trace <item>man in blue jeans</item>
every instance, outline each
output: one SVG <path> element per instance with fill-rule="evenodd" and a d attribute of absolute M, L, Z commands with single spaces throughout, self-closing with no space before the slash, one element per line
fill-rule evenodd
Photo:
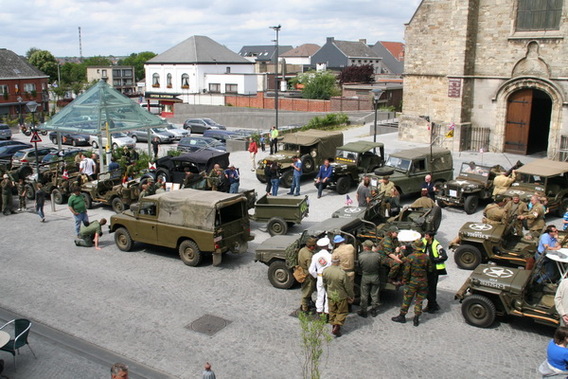
<path fill-rule="evenodd" d="M 68 204 L 69 209 L 73 213 L 75 221 L 75 228 L 76 234 L 79 238 L 81 223 L 88 227 L 89 221 L 85 202 L 81 194 L 81 188 L 77 186 L 73 188 L 73 194 L 69 197 Z"/>
<path fill-rule="evenodd" d="M 300 194 L 300 180 L 302 172 L 302 163 L 298 156 L 293 156 L 292 158 L 294 162 L 292 166 L 293 170 L 293 174 L 292 183 L 290 188 L 290 192 L 286 193 L 289 195 L 299 196 Z"/>
<path fill-rule="evenodd" d="M 333 168 L 330 165 L 329 159 L 325 159 L 323 164 L 320 168 L 315 180 L 315 185 L 318 190 L 318 198 L 321 198 L 323 190 L 327 187 L 331 178 L 333 172 Z"/>
<path fill-rule="evenodd" d="M 229 192 L 230 193 L 238 193 L 238 190 L 240 181 L 239 172 L 237 168 L 236 168 L 232 163 L 226 171 L 225 170 L 225 175 L 228 180 L 230 185 Z"/>

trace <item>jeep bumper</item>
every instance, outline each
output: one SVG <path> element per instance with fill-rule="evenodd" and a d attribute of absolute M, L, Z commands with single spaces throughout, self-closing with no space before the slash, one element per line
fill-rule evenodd
<path fill-rule="evenodd" d="M 448 205 L 453 205 L 462 206 L 464 205 L 464 201 L 463 198 L 459 198 L 448 196 L 436 195 L 436 200 L 441 201 Z"/>

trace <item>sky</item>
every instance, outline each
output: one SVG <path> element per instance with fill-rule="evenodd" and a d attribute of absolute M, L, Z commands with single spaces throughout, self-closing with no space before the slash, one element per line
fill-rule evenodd
<path fill-rule="evenodd" d="M 3 31 L 0 37 L 0 46 L 22 55 L 31 47 L 47 50 L 57 57 L 70 56 L 79 56 L 78 26 L 82 29 L 82 56 L 87 57 L 101 55 L 125 56 L 134 52 L 151 51 L 159 54 L 193 35 L 205 35 L 237 52 L 244 45 L 266 45 L 274 43 L 275 33 L 269 26 L 280 25 L 279 44 L 297 46 L 304 43 L 324 44 L 327 36 L 340 40 L 352 40 L 366 39 L 370 45 L 378 41 L 404 41 L 404 24 L 408 22 L 419 4 L 420 0 L 206 0 L 27 0 L 24 7 L 18 0 L 1 0 L 0 24 Z"/>

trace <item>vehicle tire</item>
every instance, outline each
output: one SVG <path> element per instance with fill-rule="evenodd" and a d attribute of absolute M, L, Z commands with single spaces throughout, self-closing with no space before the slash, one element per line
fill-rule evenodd
<path fill-rule="evenodd" d="M 34 186 L 30 183 L 28 183 L 25 185 L 26 197 L 28 200 L 34 200 L 35 198 L 35 190 Z"/>
<path fill-rule="evenodd" d="M 124 203 L 121 198 L 117 197 L 114 197 L 111 202 L 112 209 L 118 214 L 122 213 L 125 209 L 126 207 Z"/>
<path fill-rule="evenodd" d="M 292 287 L 295 282 L 295 279 L 293 275 L 291 270 L 287 267 L 285 262 L 279 260 L 271 263 L 268 270 L 268 278 L 270 282 L 275 288 L 284 289 L 288 289 Z"/>
<path fill-rule="evenodd" d="M 425 231 L 436 231 L 439 229 L 442 219 L 442 211 L 440 207 L 436 206 L 434 206 L 431 211 L 427 216 L 425 222 Z"/>
<path fill-rule="evenodd" d="M 233 253 L 236 254 L 243 254 L 247 252 L 248 250 L 248 242 L 244 241 L 237 241 L 234 246 L 233 249 Z"/>
<path fill-rule="evenodd" d="M 478 248 L 471 245 L 466 244 L 464 245 L 460 245 L 455 251 L 454 255 L 454 259 L 458 267 L 462 269 L 468 270 L 472 270 L 476 268 L 480 264 L 482 260 L 482 256 Z"/>
<path fill-rule="evenodd" d="M 65 197 L 61 191 L 57 188 L 56 188 L 52 191 L 52 195 L 55 203 L 58 204 L 63 204 L 65 199 Z"/>
<path fill-rule="evenodd" d="M 92 147 L 95 149 L 99 148 L 98 147 L 98 146 L 97 142 L 93 141 L 92 143 Z"/>
<path fill-rule="evenodd" d="M 467 196 L 464 202 L 464 209 L 467 214 L 472 214 L 476 212 L 478 207 L 479 199 L 477 195 L 471 195 Z"/>
<path fill-rule="evenodd" d="M 44 136 L 48 134 L 48 131 L 46 130 L 40 130 L 40 134 Z"/>
<path fill-rule="evenodd" d="M 132 135 L 132 139 L 133 139 L 135 144 L 138 143 L 138 139 L 136 135 Z"/>
<path fill-rule="evenodd" d="M 258 181 L 264 184 L 268 182 L 267 181 L 266 177 L 258 175 L 257 173 L 256 176 L 256 177 Z"/>
<path fill-rule="evenodd" d="M 490 299 L 485 296 L 479 295 L 470 295 L 465 298 L 462 303 L 462 314 L 467 323 L 474 326 L 484 328 L 490 327 L 494 323 L 496 315 L 496 308 L 494 303 Z"/>
<path fill-rule="evenodd" d="M 133 241 L 127 229 L 123 227 L 119 227 L 115 232 L 114 239 L 115 239 L 115 243 L 120 250 L 122 251 L 126 251 L 126 252 L 131 250 L 133 243 Z"/>
<path fill-rule="evenodd" d="M 184 240 L 179 247 L 179 253 L 180 257 L 184 264 L 191 266 L 196 266 L 200 264 L 202 259 L 202 254 L 197 245 L 194 241 L 188 240 Z"/>
<path fill-rule="evenodd" d="M 18 178 L 25 178 L 33 174 L 33 170 L 31 166 L 25 165 L 26 166 L 22 166 L 17 170 Z"/>
<path fill-rule="evenodd" d="M 293 173 L 291 169 L 287 170 L 282 174 L 282 175 L 280 179 L 280 185 L 284 188 L 290 188 L 292 184 L 293 178 Z"/>
<path fill-rule="evenodd" d="M 52 139 L 51 137 L 51 142 L 56 145 L 57 145 L 57 137 L 53 137 Z"/>
<path fill-rule="evenodd" d="M 81 192 L 81 196 L 82 196 L 85 202 L 86 207 L 87 209 L 91 209 L 92 207 L 92 199 L 89 193 Z"/>
<path fill-rule="evenodd" d="M 116 151 L 116 149 L 117 151 L 119 147 L 118 146 L 118 145 L 115 143 L 112 144 L 112 149 Z"/>
<path fill-rule="evenodd" d="M 441 188 L 443 187 L 444 183 L 444 182 L 439 180 L 434 182 L 434 186 L 437 190 L 436 189 L 435 193 L 439 193 Z"/>
<path fill-rule="evenodd" d="M 156 172 L 156 176 L 155 180 L 158 181 L 158 178 L 162 177 L 163 181 L 165 182 L 169 182 L 170 176 L 168 170 L 161 169 Z"/>
<path fill-rule="evenodd" d="M 268 221 L 267 228 L 268 231 L 271 236 L 280 235 L 284 235 L 286 234 L 288 230 L 288 226 L 285 220 L 280 217 L 273 217 Z"/>
<path fill-rule="evenodd" d="M 336 185 L 336 192 L 341 195 L 346 194 L 349 190 L 351 186 L 351 178 L 348 176 L 342 176 L 337 180 Z"/>
<path fill-rule="evenodd" d="M 314 160 L 311 156 L 306 154 L 307 155 L 302 156 L 301 158 L 302 168 L 302 172 L 305 173 L 310 173 L 314 171 L 315 169 L 315 165 Z"/>
<path fill-rule="evenodd" d="M 437 199 L 439 200 L 436 200 L 437 205 L 441 208 L 445 208 L 447 205 L 444 201 Z"/>

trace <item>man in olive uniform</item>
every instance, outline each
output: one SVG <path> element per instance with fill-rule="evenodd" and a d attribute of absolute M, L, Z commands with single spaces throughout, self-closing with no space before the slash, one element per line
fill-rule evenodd
<path fill-rule="evenodd" d="M 395 226 L 391 226 L 387 232 L 387 234 L 383 240 L 379 243 L 379 253 L 381 257 L 382 264 L 389 266 L 388 280 L 398 285 L 398 278 L 401 264 L 403 263 L 400 258 L 401 248 L 397 237 L 398 235 L 398 228 Z"/>
<path fill-rule="evenodd" d="M 302 269 L 306 276 L 304 281 L 301 285 L 301 312 L 308 312 L 312 301 L 312 296 L 316 289 L 316 281 L 314 277 L 309 274 L 309 268 L 315 251 L 317 239 L 313 238 L 309 238 L 306 243 L 305 247 L 302 248 L 298 253 L 298 264 Z"/>
<path fill-rule="evenodd" d="M 8 174 L 4 174 L 3 179 L 0 184 L 2 189 L 2 210 L 4 215 L 7 215 L 15 213 L 12 208 L 13 206 L 13 200 L 12 189 L 14 185 L 13 181 L 11 179 Z"/>
<path fill-rule="evenodd" d="M 380 279 L 379 275 L 380 271 L 381 259 L 380 255 L 376 252 L 372 251 L 373 243 L 371 240 L 367 240 L 362 243 L 363 249 L 358 258 L 358 264 L 362 274 L 360 287 L 361 291 L 360 304 L 361 309 L 357 312 L 359 316 L 367 318 L 367 311 L 369 296 L 371 297 L 371 307 L 370 312 L 373 317 L 377 316 L 377 311 L 380 304 L 379 300 L 380 286 Z"/>
<path fill-rule="evenodd" d="M 404 293 L 403 301 L 399 315 L 392 318 L 393 322 L 406 323 L 406 315 L 414 297 L 416 297 L 414 311 L 415 315 L 413 321 L 414 326 L 418 326 L 420 316 L 422 312 L 422 304 L 428 293 L 428 282 L 427 277 L 428 273 L 432 268 L 432 264 L 428 256 L 424 251 L 425 246 L 421 239 L 414 241 L 412 246 L 413 251 L 406 259 L 403 276 L 403 282 L 406 286 Z"/>
<path fill-rule="evenodd" d="M 429 313 L 434 313 L 441 309 L 437 301 L 437 288 L 439 276 L 448 274 L 444 263 L 448 258 L 447 254 L 437 239 L 435 239 L 436 231 L 429 231 L 424 234 L 424 238 L 422 240 L 425 246 L 424 251 L 428 256 L 432 264 L 432 270 L 428 272 L 427 278 L 428 284 L 428 293 L 427 297 L 428 303 L 427 308 L 423 310 Z"/>
<path fill-rule="evenodd" d="M 148 184 L 142 184 L 141 189 L 138 200 L 139 202 L 145 197 L 149 195 L 148 192 L 147 187 L 148 189 Z"/>
<path fill-rule="evenodd" d="M 492 192 L 493 197 L 500 194 L 504 194 L 511 185 L 516 179 L 516 171 L 512 169 L 511 175 L 507 175 L 507 172 L 502 172 L 494 178 L 493 183 L 494 187 L 493 194 Z"/>
<path fill-rule="evenodd" d="M 414 201 L 409 207 L 410 208 L 425 208 L 429 209 L 434 208 L 435 204 L 435 203 L 429 196 L 428 189 L 426 188 L 422 188 L 421 191 L 421 197 Z"/>
<path fill-rule="evenodd" d="M 505 207 L 505 197 L 502 195 L 497 195 L 495 198 L 495 202 L 487 205 L 483 213 L 484 217 L 482 220 L 483 223 L 494 225 L 503 225 L 507 223 L 507 213 Z"/>
<path fill-rule="evenodd" d="M 158 187 L 155 184 L 154 178 L 150 177 L 147 180 L 147 186 L 146 191 L 147 195 L 146 196 L 154 195 Z"/>
<path fill-rule="evenodd" d="M 520 220 L 526 220 L 527 225 L 526 225 L 529 232 L 530 239 L 537 239 L 540 235 L 545 226 L 545 211 L 544 207 L 540 202 L 539 195 L 533 195 L 530 200 L 532 207 L 524 213 L 517 218 Z"/>
<path fill-rule="evenodd" d="M 100 250 L 99 243 L 99 239 L 102 234 L 102 226 L 106 224 L 107 220 L 103 218 L 99 221 L 95 221 L 91 222 L 88 226 L 82 225 L 79 235 L 79 238 L 74 241 L 77 246 L 92 247 L 94 241 L 94 245 L 97 250 Z"/>
<path fill-rule="evenodd" d="M 335 248 L 332 253 L 338 256 L 340 260 L 340 266 L 346 273 L 350 283 L 354 287 L 355 273 L 354 271 L 355 267 L 355 247 L 351 244 L 346 244 L 344 236 L 339 235 L 335 235 L 333 241 L 335 245 Z"/>
<path fill-rule="evenodd" d="M 505 206 L 505 210 L 507 214 L 508 222 L 513 223 L 513 234 L 521 236 L 523 231 L 523 227 L 522 220 L 517 217 L 527 212 L 528 208 L 525 202 L 520 200 L 520 195 L 514 194 L 511 201 L 507 202 Z"/>
<path fill-rule="evenodd" d="M 352 303 L 354 298 L 353 288 L 345 272 L 339 267 L 340 263 L 340 258 L 336 255 L 332 255 L 331 261 L 331 265 L 323 270 L 323 283 L 328 297 L 329 305 L 329 322 L 332 326 L 332 334 L 337 337 L 341 337 L 341 326 L 343 326 L 348 314 L 348 305 Z"/>
<path fill-rule="evenodd" d="M 223 171 L 219 164 L 215 164 L 213 168 L 210 172 L 208 176 L 208 185 L 210 186 L 213 191 L 217 191 L 221 183 L 221 176 L 224 176 Z"/>
<path fill-rule="evenodd" d="M 391 182 L 389 176 L 384 176 L 380 184 L 378 190 L 378 194 L 380 198 L 382 195 L 382 203 L 386 210 L 387 203 L 390 207 L 390 209 L 395 208 L 397 209 L 400 208 L 399 198 L 399 194 L 394 182 Z"/>

